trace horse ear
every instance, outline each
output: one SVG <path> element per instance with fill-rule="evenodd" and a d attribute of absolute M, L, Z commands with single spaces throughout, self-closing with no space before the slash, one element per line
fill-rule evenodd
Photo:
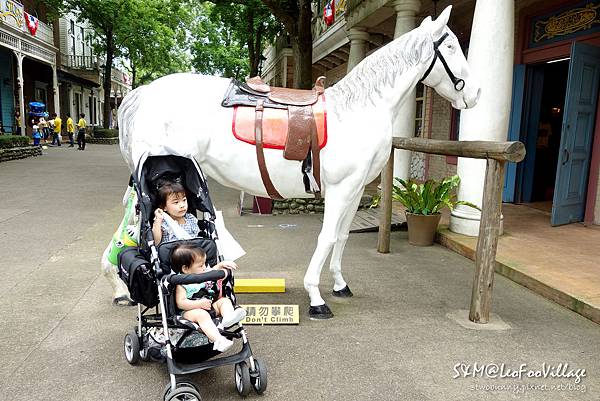
<path fill-rule="evenodd" d="M 431 24 L 432 20 L 431 16 L 426 17 L 421 23 L 420 26 L 423 27 L 427 26 L 427 25 Z"/>
<path fill-rule="evenodd" d="M 450 15 L 452 7 L 451 5 L 448 5 L 440 15 L 433 23 L 432 32 L 432 36 L 435 38 L 440 37 L 443 32 L 449 20 Z"/>

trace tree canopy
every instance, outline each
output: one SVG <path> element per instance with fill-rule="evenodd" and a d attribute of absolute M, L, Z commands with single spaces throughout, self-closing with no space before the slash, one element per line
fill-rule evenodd
<path fill-rule="evenodd" d="M 263 51 L 267 43 L 273 41 L 274 37 L 281 31 L 281 24 L 275 20 L 268 9 L 258 0 L 231 1 L 223 0 L 199 3 L 198 16 L 192 30 L 192 35 L 195 39 L 192 50 L 194 68 L 199 72 L 239 78 L 257 75 Z"/>
<path fill-rule="evenodd" d="M 93 29 L 94 41 L 97 52 L 104 57 L 104 76 L 103 81 L 104 97 L 103 126 L 108 127 L 111 107 L 110 100 L 112 67 L 115 57 L 122 56 L 128 58 L 132 69 L 134 86 L 138 85 L 138 75 L 143 80 L 150 80 L 172 69 L 178 69 L 186 65 L 185 52 L 180 51 L 179 46 L 184 42 L 185 34 L 184 27 L 189 21 L 189 14 L 184 1 L 156 0 L 43 0 L 49 7 L 59 14 L 71 11 L 75 13 L 80 21 L 86 21 Z"/>

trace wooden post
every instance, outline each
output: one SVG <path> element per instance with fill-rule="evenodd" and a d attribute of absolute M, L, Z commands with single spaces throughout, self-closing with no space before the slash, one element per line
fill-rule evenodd
<path fill-rule="evenodd" d="M 391 220 L 392 216 L 392 196 L 393 176 L 394 154 L 394 148 L 392 147 L 388 161 L 381 173 L 381 193 L 379 221 L 378 246 L 378 253 L 390 253 Z"/>
<path fill-rule="evenodd" d="M 494 273 L 500 223 L 505 162 L 487 158 L 487 162 L 481 218 L 476 253 L 476 259 L 469 319 L 476 323 L 488 323 L 491 305 Z"/>

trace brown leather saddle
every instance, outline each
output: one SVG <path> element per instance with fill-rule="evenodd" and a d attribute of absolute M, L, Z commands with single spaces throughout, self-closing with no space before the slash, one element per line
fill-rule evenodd
<path fill-rule="evenodd" d="M 264 120 L 265 109 L 276 109 L 279 114 L 287 109 L 287 132 L 283 154 L 285 159 L 302 161 L 303 178 L 306 192 L 314 194 L 316 198 L 320 198 L 320 145 L 324 143 L 318 131 L 313 111 L 313 107 L 324 92 L 324 77 L 318 78 L 313 89 L 306 90 L 272 87 L 266 84 L 258 77 L 248 79 L 245 84 L 232 79 L 221 104 L 225 107 L 243 106 L 254 108 L 254 143 L 256 147 L 258 165 L 263 183 L 270 197 L 274 199 L 283 199 L 272 183 L 265 163 L 264 150 L 265 146 L 263 132 L 266 127 Z M 234 112 L 234 126 L 236 121 Z"/>

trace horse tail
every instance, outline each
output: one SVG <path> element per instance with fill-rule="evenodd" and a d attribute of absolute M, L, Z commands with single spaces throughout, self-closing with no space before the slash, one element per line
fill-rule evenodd
<path fill-rule="evenodd" d="M 146 87 L 144 86 L 140 86 L 127 94 L 120 105 L 118 116 L 119 136 L 119 141 L 122 154 L 128 164 L 132 167 L 131 153 L 132 135 L 134 134 L 136 118 L 135 118 L 141 101 L 140 97 Z"/>

